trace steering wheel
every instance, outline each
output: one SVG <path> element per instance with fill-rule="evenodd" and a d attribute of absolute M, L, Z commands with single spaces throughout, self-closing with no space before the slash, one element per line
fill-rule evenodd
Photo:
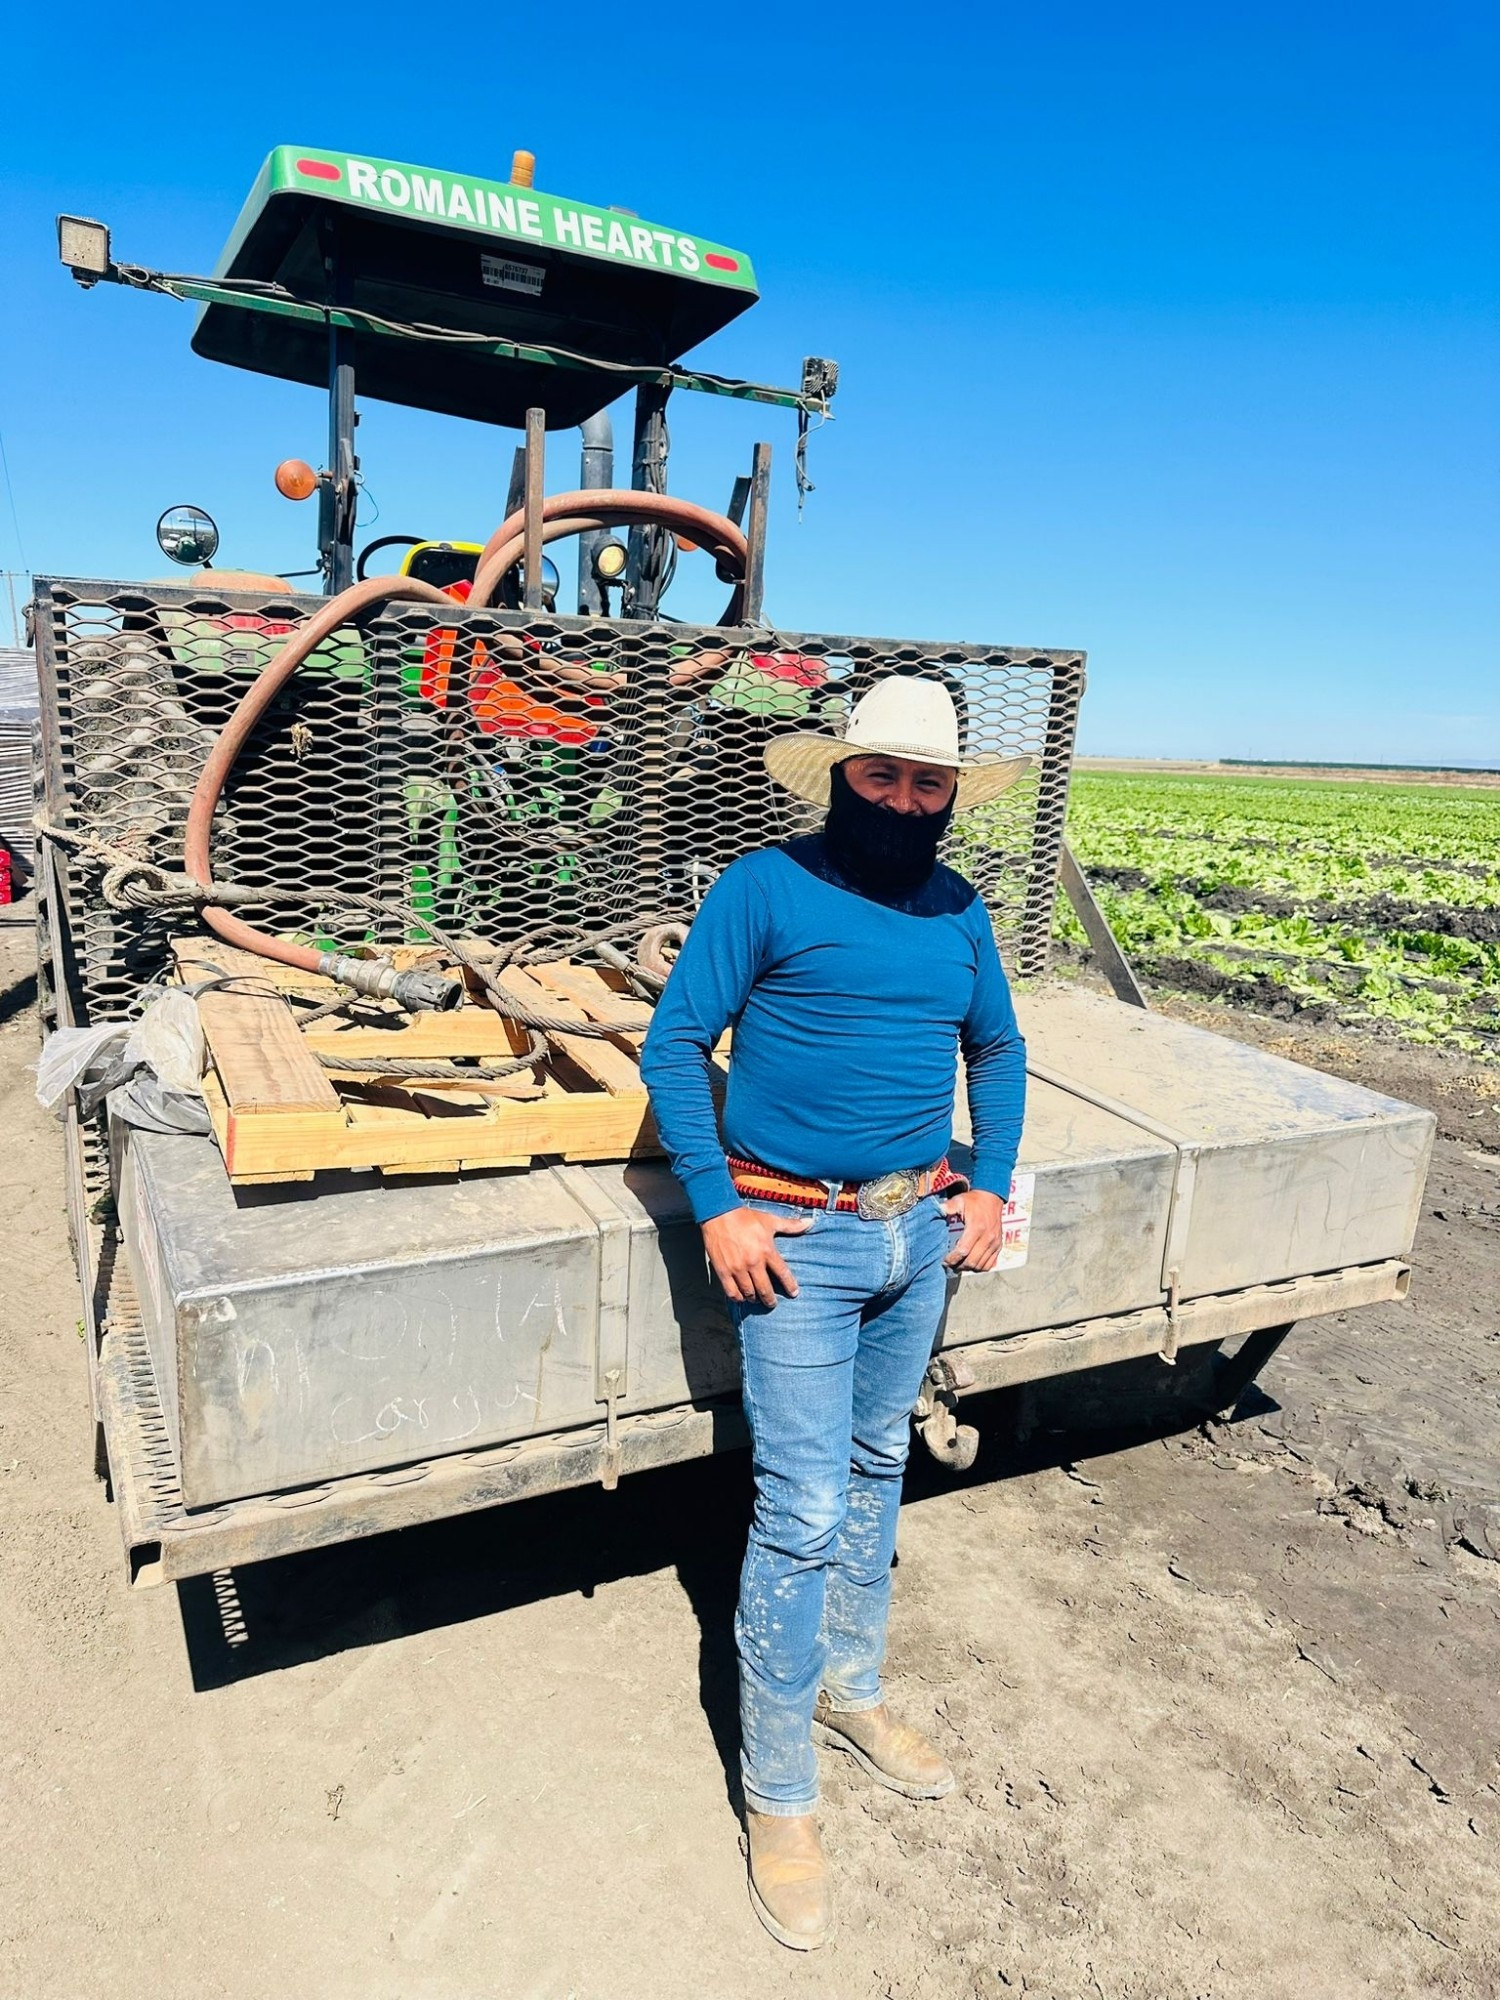
<path fill-rule="evenodd" d="M 356 580 L 362 581 L 366 578 L 368 561 L 378 551 L 397 545 L 408 547 L 420 545 L 427 538 L 419 535 L 393 534 L 375 539 L 364 547 L 357 558 L 355 573 Z"/>

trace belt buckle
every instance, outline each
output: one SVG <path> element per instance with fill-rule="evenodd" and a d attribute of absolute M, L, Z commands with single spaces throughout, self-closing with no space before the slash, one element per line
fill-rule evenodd
<path fill-rule="evenodd" d="M 921 1176 L 916 1170 L 899 1170 L 862 1183 L 857 1192 L 857 1212 L 863 1219 L 883 1221 L 893 1219 L 909 1211 L 919 1199 Z"/>

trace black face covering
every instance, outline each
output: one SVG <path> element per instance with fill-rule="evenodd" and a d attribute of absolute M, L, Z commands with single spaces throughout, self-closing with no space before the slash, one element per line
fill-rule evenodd
<path fill-rule="evenodd" d="M 830 771 L 830 805 L 823 833 L 831 860 L 852 885 L 876 896 L 909 893 L 927 881 L 936 863 L 938 847 L 949 826 L 954 811 L 954 796 L 940 812 L 901 813 L 863 798 L 849 785 L 843 764 L 835 764 Z"/>

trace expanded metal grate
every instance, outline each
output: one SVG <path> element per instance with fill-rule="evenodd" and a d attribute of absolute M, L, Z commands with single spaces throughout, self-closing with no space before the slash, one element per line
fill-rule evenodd
<path fill-rule="evenodd" d="M 891 671 L 940 677 L 958 702 L 968 750 L 1037 756 L 1034 773 L 954 831 L 958 859 L 985 895 L 1006 960 L 1023 976 L 1045 968 L 1083 661 L 1078 653 L 583 620 L 402 605 L 327 640 L 283 691 L 261 722 L 227 787 L 212 840 L 215 879 L 266 888 L 250 920 L 290 934 L 345 942 L 422 936 L 411 915 L 431 917 L 449 932 L 501 941 L 567 925 L 603 929 L 657 916 L 689 917 L 717 874 L 740 852 L 805 829 L 819 817 L 772 786 L 761 761 L 766 741 L 787 729 L 840 728 L 853 700 Z M 177 868 L 189 796 L 217 732 L 290 627 L 322 600 L 43 580 L 36 605 L 48 811 L 61 825 Z M 166 965 L 168 933 L 188 920 L 105 906 L 99 866 L 72 861 L 62 871 L 70 979 L 82 1019 L 117 1014 Z M 392 914 L 376 921 L 337 907 L 336 892 L 381 896 Z M 326 906 L 277 901 L 277 892 L 326 892 Z"/>

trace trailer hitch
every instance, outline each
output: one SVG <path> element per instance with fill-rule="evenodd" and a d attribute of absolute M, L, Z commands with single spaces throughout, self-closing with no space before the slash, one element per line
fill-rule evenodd
<path fill-rule="evenodd" d="M 979 1444 L 979 1432 L 975 1427 L 957 1422 L 958 1395 L 976 1384 L 975 1372 L 961 1357 L 938 1354 L 930 1360 L 914 1412 L 918 1432 L 934 1459 L 955 1472 L 967 1470 L 974 1464 Z"/>

